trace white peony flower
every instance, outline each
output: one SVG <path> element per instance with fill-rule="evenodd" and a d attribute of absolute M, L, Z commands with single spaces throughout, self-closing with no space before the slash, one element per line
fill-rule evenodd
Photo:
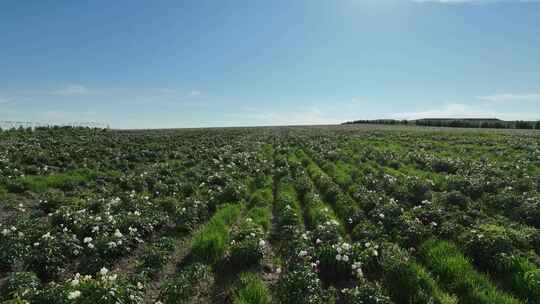
<path fill-rule="evenodd" d="M 68 297 L 69 300 L 73 300 L 81 296 L 81 292 L 77 290 L 76 290 L 72 292 L 69 292 Z"/>
<path fill-rule="evenodd" d="M 114 233 L 114 236 L 118 238 L 124 237 L 123 236 L 123 234 L 118 230 L 120 229 L 116 229 Z"/>

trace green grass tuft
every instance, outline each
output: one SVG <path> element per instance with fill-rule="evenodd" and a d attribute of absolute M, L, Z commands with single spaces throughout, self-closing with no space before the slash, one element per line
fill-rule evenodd
<path fill-rule="evenodd" d="M 202 230 L 197 233 L 194 237 L 192 245 L 192 256 L 198 261 L 206 263 L 211 265 L 217 263 L 223 256 L 229 244 L 229 227 L 236 219 L 240 213 L 242 207 L 238 205 L 226 205 L 216 212 L 216 213 L 205 226 Z"/>
<path fill-rule="evenodd" d="M 270 304 L 270 299 L 269 292 L 268 290 L 260 278 L 256 275 L 252 273 L 244 273 L 241 274 L 237 289 L 233 300 L 233 304 Z"/>
<path fill-rule="evenodd" d="M 460 299 L 460 303 L 469 304 L 518 304 L 522 302 L 507 294 L 496 289 L 486 276 L 479 273 L 475 270 L 469 261 L 463 255 L 456 246 L 446 241 L 433 240 L 429 240 L 421 247 L 421 255 L 426 265 L 432 272 L 438 276 L 441 283 L 450 291 L 458 295 Z"/>

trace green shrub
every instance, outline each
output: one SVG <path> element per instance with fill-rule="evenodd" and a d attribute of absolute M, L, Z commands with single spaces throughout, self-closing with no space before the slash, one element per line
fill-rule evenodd
<path fill-rule="evenodd" d="M 77 275 L 72 279 L 60 284 L 56 283 L 52 283 L 40 289 L 25 289 L 26 291 L 12 299 L 11 303 L 20 303 L 19 300 L 23 300 L 24 303 L 41 304 L 59 303 L 60 304 L 68 303 L 83 304 L 93 304 L 97 303 L 112 304 L 122 303 L 129 304 L 143 304 L 143 298 L 142 290 L 128 281 L 113 274 L 107 274 L 106 268 L 104 272 L 95 278 Z"/>
<path fill-rule="evenodd" d="M 0 200 L 5 198 L 7 195 L 7 189 L 2 185 L 0 185 Z"/>
<path fill-rule="evenodd" d="M 268 207 L 263 208 L 255 207 L 248 212 L 247 216 L 239 225 L 236 231 L 232 231 L 230 236 L 231 242 L 229 260 L 230 264 L 236 269 L 246 268 L 259 265 L 264 256 L 266 230 L 270 224 L 270 219 L 271 213 Z"/>
<path fill-rule="evenodd" d="M 476 226 L 472 229 L 466 231 L 460 235 L 459 239 L 462 244 L 467 255 L 472 258 L 476 265 L 485 270 L 497 270 L 500 265 L 500 257 L 509 256 L 513 254 L 516 250 L 525 249 L 531 249 L 535 246 L 531 242 L 532 237 L 538 232 L 534 228 L 526 227 L 521 227 L 503 226 L 503 224 L 485 223 Z"/>
<path fill-rule="evenodd" d="M 366 220 L 362 220 L 356 225 L 352 231 L 351 236 L 354 241 L 359 241 L 364 242 L 381 239 L 386 239 L 385 234 L 381 226 L 375 224 L 370 221 Z"/>
<path fill-rule="evenodd" d="M 340 303 L 349 304 L 394 304 L 390 298 L 379 285 L 371 283 L 372 282 L 362 281 L 354 288 L 345 289 L 341 290 L 340 299 Z"/>
<path fill-rule="evenodd" d="M 196 263 L 181 270 L 176 276 L 165 283 L 163 288 L 159 297 L 162 302 L 166 304 L 188 303 L 191 299 L 196 298 L 203 291 L 214 284 L 213 272 L 209 266 L 202 264 Z"/>
<path fill-rule="evenodd" d="M 141 255 L 137 262 L 137 272 L 147 275 L 153 276 L 161 270 L 166 263 L 168 259 L 168 251 L 162 250 L 154 246 L 148 246 Z"/>
<path fill-rule="evenodd" d="M 40 200 L 39 202 L 39 206 L 43 211 L 44 212 L 48 214 L 53 212 L 55 211 L 60 207 L 64 205 L 68 202 L 62 191 L 57 190 L 55 189 L 48 189 L 44 194 Z"/>
<path fill-rule="evenodd" d="M 40 285 L 40 282 L 35 273 L 29 272 L 12 272 L 8 277 L 6 281 L 3 286 L 0 286 L 0 300 L 6 300 L 16 298 L 21 296 L 26 293 L 31 293 L 37 291 Z"/>
<path fill-rule="evenodd" d="M 66 263 L 73 255 L 73 251 L 81 248 L 77 241 L 66 234 L 61 233 L 57 234 L 51 234 L 50 232 L 41 237 L 39 241 L 32 244 L 28 253 L 24 258 L 26 268 L 36 273 L 41 279 L 48 279 L 55 278 L 65 267 Z"/>
<path fill-rule="evenodd" d="M 305 303 L 316 304 L 323 303 L 323 290 L 319 279 L 316 273 L 312 271 L 311 266 L 304 264 L 298 264 L 286 273 L 280 277 L 276 287 L 276 296 L 280 303 L 285 304 L 290 304 Z"/>
<path fill-rule="evenodd" d="M 203 222 L 207 219 L 209 215 L 207 202 L 201 201 L 191 198 L 187 198 L 183 203 L 177 206 L 174 213 L 174 217 L 176 228 L 179 232 L 186 233 L 190 233 Z"/>

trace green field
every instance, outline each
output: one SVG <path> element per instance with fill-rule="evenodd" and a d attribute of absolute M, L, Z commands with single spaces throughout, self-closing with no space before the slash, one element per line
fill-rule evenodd
<path fill-rule="evenodd" d="M 363 125 L 155 130 L 128 131 L 74 128 L 0 131 L 0 303 L 389 303 L 404 304 L 497 303 L 540 303 L 540 132 L 535 130 L 502 130 Z"/>

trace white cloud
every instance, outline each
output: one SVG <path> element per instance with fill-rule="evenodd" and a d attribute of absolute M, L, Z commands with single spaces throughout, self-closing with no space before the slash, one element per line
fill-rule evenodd
<path fill-rule="evenodd" d="M 201 92 L 196 90 L 194 90 L 190 92 L 189 95 L 190 96 L 192 97 L 201 95 Z"/>
<path fill-rule="evenodd" d="M 179 91 L 175 89 L 165 88 L 159 88 L 161 89 L 157 89 L 156 91 L 161 94 L 177 94 L 178 92 Z"/>
<path fill-rule="evenodd" d="M 103 123 L 98 116 L 98 112 L 90 110 L 86 111 L 69 111 L 62 109 L 48 109 L 37 114 L 36 116 L 37 122 L 45 124 L 73 124 L 82 123 L 86 125 Z"/>
<path fill-rule="evenodd" d="M 490 108 L 475 106 L 459 103 L 447 103 L 438 108 L 433 108 L 424 110 L 408 112 L 396 113 L 391 114 L 389 118 L 400 119 L 410 119 L 433 118 L 496 118 L 504 120 L 536 120 L 540 119 L 540 112 L 532 113 L 509 113 L 506 111 L 495 111 Z"/>
<path fill-rule="evenodd" d="M 493 117 L 494 113 L 473 108 L 467 105 L 458 103 L 448 103 L 439 108 L 426 109 L 422 111 L 410 112 L 398 113 L 392 114 L 392 118 L 403 119 L 409 119 L 432 118 L 456 118 L 479 117 Z"/>
<path fill-rule="evenodd" d="M 301 107 L 287 111 L 266 111 L 262 109 L 256 109 L 249 107 L 238 113 L 232 113 L 224 114 L 228 117 L 233 117 L 237 121 L 243 122 L 235 125 L 266 125 L 270 126 L 289 125 L 305 125 L 328 124 L 337 124 L 343 122 L 343 120 L 338 118 L 328 117 L 322 110 L 317 107 Z"/>
<path fill-rule="evenodd" d="M 66 87 L 56 90 L 51 91 L 51 94 L 54 95 L 64 96 L 85 95 L 91 92 L 85 87 L 86 86 L 75 84 L 71 85 L 67 85 Z"/>
<path fill-rule="evenodd" d="M 525 102 L 540 101 L 540 94 L 534 93 L 530 93 L 532 94 L 498 94 L 476 97 L 479 99 L 483 101 L 491 102 L 496 103 L 506 103 L 521 102 Z"/>

